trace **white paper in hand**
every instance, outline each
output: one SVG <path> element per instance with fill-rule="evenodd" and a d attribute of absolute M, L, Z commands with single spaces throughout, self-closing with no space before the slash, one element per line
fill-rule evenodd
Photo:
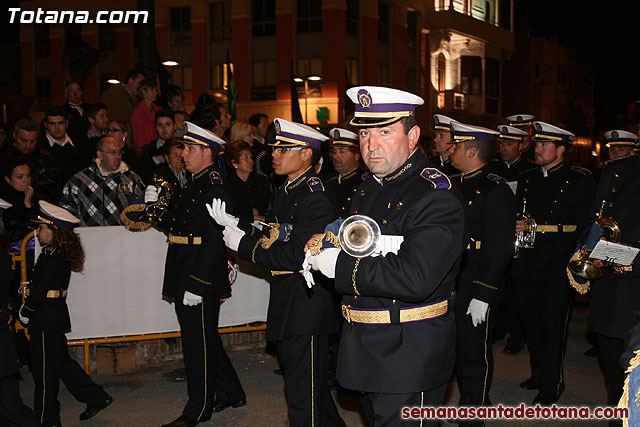
<path fill-rule="evenodd" d="M 627 266 L 631 265 L 637 255 L 640 251 L 640 249 L 611 242 L 604 240 L 600 240 L 591 253 L 590 256 L 592 258 L 610 262 L 616 264 Z"/>

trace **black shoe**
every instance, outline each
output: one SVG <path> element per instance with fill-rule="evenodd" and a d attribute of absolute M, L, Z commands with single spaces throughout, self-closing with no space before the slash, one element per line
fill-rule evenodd
<path fill-rule="evenodd" d="M 79 420 L 86 420 L 91 418 L 111 404 L 113 402 L 113 398 L 110 396 L 106 396 L 108 397 L 99 403 L 87 405 L 85 411 L 79 415 Z"/>
<path fill-rule="evenodd" d="M 170 423 L 162 425 L 162 427 L 191 427 L 196 426 L 199 422 L 188 418 L 183 416 L 181 416 L 176 419 Z"/>
<path fill-rule="evenodd" d="M 214 402 L 212 412 L 220 412 L 229 407 L 236 408 L 244 406 L 247 403 L 245 399 L 234 402 Z"/>
<path fill-rule="evenodd" d="M 533 401 L 533 405 L 537 404 L 544 405 L 549 405 L 558 401 L 559 397 L 563 393 L 564 389 L 564 383 L 561 383 L 558 388 L 557 391 L 553 393 L 545 391 L 540 391 Z"/>
<path fill-rule="evenodd" d="M 592 347 L 585 351 L 584 354 L 585 356 L 592 357 L 598 357 L 599 355 L 599 350 L 597 346 L 592 346 Z"/>
<path fill-rule="evenodd" d="M 519 353 L 522 349 L 523 347 L 523 343 L 519 343 L 509 339 L 503 350 L 503 353 L 508 354 L 514 355 Z"/>
<path fill-rule="evenodd" d="M 540 388 L 540 383 L 532 378 L 530 378 L 520 383 L 520 388 L 522 388 L 528 390 L 536 390 Z"/>

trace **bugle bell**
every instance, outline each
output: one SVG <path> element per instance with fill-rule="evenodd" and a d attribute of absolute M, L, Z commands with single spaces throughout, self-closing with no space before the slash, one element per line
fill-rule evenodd
<path fill-rule="evenodd" d="M 381 234 L 378 224 L 370 217 L 363 215 L 352 215 L 343 222 L 339 229 L 338 235 L 340 246 L 348 255 L 355 257 L 366 257 L 374 253 L 377 247 Z"/>
<path fill-rule="evenodd" d="M 140 219 L 140 221 L 153 225 L 157 224 L 164 213 L 168 210 L 173 193 L 173 187 L 171 183 L 158 177 L 154 177 L 153 181 L 153 185 L 161 189 L 160 194 L 157 201 L 146 206 L 145 210 Z"/>

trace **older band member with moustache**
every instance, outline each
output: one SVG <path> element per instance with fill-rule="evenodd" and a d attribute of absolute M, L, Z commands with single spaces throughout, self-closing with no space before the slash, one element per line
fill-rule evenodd
<path fill-rule="evenodd" d="M 372 175 L 360 185 L 352 201 L 350 213 L 369 216 L 381 229 L 380 241 L 385 243 L 376 247 L 372 256 L 358 257 L 336 248 L 328 248 L 308 258 L 310 267 L 335 280 L 336 289 L 342 296 L 342 312 L 344 318 L 338 364 L 337 379 L 341 386 L 361 392 L 361 400 L 369 425 L 437 425 L 437 421 L 403 419 L 402 407 L 441 406 L 454 367 L 455 351 L 454 287 L 463 246 L 464 214 L 461 202 L 451 189 L 451 183 L 445 175 L 433 168 L 418 149 L 420 130 L 415 117 L 416 107 L 424 103 L 421 98 L 413 94 L 385 87 L 362 86 L 349 89 L 346 94 L 356 105 L 355 115 L 350 124 L 358 128 L 362 156 Z M 307 247 L 315 246 L 319 235 L 307 241 Z"/>

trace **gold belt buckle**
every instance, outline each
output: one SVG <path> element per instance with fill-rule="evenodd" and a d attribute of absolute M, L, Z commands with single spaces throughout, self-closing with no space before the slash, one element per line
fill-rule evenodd
<path fill-rule="evenodd" d="M 351 324 L 350 306 L 344 305 L 342 305 L 342 312 L 343 316 L 349 324 L 350 322 Z"/>

